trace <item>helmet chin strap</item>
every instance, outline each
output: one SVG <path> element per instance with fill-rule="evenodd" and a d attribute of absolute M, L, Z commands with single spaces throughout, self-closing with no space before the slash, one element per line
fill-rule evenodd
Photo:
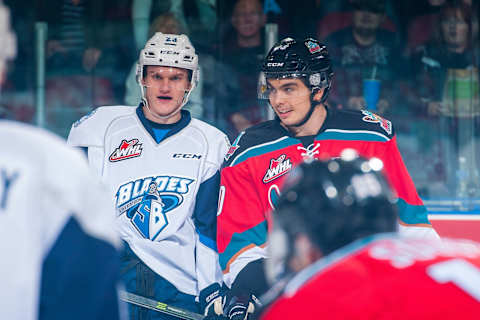
<path fill-rule="evenodd" d="M 290 127 L 295 127 L 297 128 L 303 126 L 311 117 L 316 106 L 322 103 L 320 102 L 322 101 L 317 101 L 313 99 L 316 93 L 312 92 L 310 98 L 310 104 L 311 104 L 308 112 L 304 118 L 298 123 L 296 124 L 290 125 Z"/>

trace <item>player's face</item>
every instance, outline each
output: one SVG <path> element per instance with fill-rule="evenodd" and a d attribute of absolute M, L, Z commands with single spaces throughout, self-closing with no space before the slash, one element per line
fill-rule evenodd
<path fill-rule="evenodd" d="M 296 125 L 304 120 L 310 110 L 311 103 L 310 100 L 311 91 L 300 79 L 292 78 L 285 79 L 268 79 L 267 82 L 269 101 L 280 120 L 287 127 Z"/>
<path fill-rule="evenodd" d="M 190 89 L 190 83 L 188 71 L 180 68 L 160 66 L 148 66 L 143 80 L 145 88 L 145 95 L 150 109 L 157 114 L 161 116 L 167 116 L 177 109 L 182 103 L 185 92 Z M 178 117 L 180 117 L 180 113 L 177 113 Z"/>

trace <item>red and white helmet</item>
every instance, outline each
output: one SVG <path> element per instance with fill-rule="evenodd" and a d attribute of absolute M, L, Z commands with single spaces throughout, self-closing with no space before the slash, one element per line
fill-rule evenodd
<path fill-rule="evenodd" d="M 144 84 L 142 83 L 144 68 L 146 66 L 161 66 L 181 68 L 192 71 L 191 82 L 191 88 L 185 94 L 181 106 L 173 113 L 177 113 L 181 107 L 186 104 L 191 93 L 196 86 L 199 80 L 198 56 L 188 37 L 186 35 L 166 34 L 157 31 L 153 37 L 148 40 L 145 46 L 141 51 L 137 65 L 136 74 L 137 81 L 140 86 L 142 94 L 142 100 L 146 103 L 144 88 Z M 173 112 L 172 114 L 166 117 L 172 116 Z"/>

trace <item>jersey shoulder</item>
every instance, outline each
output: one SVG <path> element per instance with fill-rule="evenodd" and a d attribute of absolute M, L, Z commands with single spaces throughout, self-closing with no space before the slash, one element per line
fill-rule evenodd
<path fill-rule="evenodd" d="M 191 126 L 197 130 L 200 135 L 203 136 L 203 140 L 207 143 L 208 147 L 208 156 L 207 160 L 216 163 L 219 167 L 222 163 L 225 155 L 229 147 L 230 143 L 228 138 L 224 132 L 213 126 L 201 120 L 193 118 L 191 120 Z"/>
<path fill-rule="evenodd" d="M 230 146 L 230 147 L 225 157 L 225 166 L 232 166 L 242 161 L 245 157 L 246 152 L 269 145 L 273 144 L 277 141 L 290 138 L 288 132 L 280 124 L 277 120 L 271 120 L 260 123 L 249 128 L 239 134 Z"/>
<path fill-rule="evenodd" d="M 95 146 L 103 146 L 104 135 L 111 123 L 117 119 L 134 114 L 137 107 L 133 106 L 102 106 L 93 110 L 88 114 L 84 116 L 73 124 L 68 137 L 68 145 L 84 147 Z"/>
<path fill-rule="evenodd" d="M 329 109 L 329 113 L 326 130 L 364 131 L 375 134 L 384 136 L 388 140 L 392 139 L 395 134 L 392 122 L 368 110 L 339 110 Z"/>
<path fill-rule="evenodd" d="M 65 216 L 74 216 L 84 229 L 88 233 L 118 246 L 118 238 L 115 231 L 105 227 L 106 223 L 113 223 L 114 211 L 109 201 L 110 193 L 106 188 L 93 174 L 88 166 L 85 156 L 80 150 L 68 146 L 64 139 L 43 129 L 24 124 L 8 121 L 0 121 L 0 135 L 8 141 L 16 141 L 9 147 L 10 155 L 4 158 L 1 164 L 18 170 L 19 179 L 25 178 L 34 197 L 41 194 L 41 199 L 49 208 L 49 212 L 42 212 L 43 218 L 48 225 L 58 225 L 58 221 L 65 221 Z M 27 187 L 22 183 L 18 183 L 22 187 Z M 39 206 L 39 210 L 46 209 Z M 99 216 L 98 212 L 105 212 Z M 22 172 L 28 173 L 23 176 Z"/>
<path fill-rule="evenodd" d="M 224 132 L 212 125 L 204 121 L 198 119 L 192 118 L 191 121 L 191 126 L 197 128 L 203 133 L 203 135 L 209 139 L 220 140 L 225 140 L 226 136 Z"/>
<path fill-rule="evenodd" d="M 32 161 L 32 164 L 36 163 L 41 164 L 45 161 L 61 162 L 62 161 L 76 159 L 75 162 L 83 161 L 81 153 L 69 147 L 62 138 L 50 132 L 43 129 L 26 124 L 6 120 L 2 120 L 0 123 L 0 135 L 8 141 L 15 141 L 10 147 L 12 148 L 16 155 L 21 156 L 35 154 L 35 161 Z M 55 150 L 55 152 L 47 152 L 47 150 Z M 55 153 L 54 157 L 50 156 Z"/>

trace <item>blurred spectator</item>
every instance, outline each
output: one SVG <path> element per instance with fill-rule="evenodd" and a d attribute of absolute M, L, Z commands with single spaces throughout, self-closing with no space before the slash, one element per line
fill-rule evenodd
<path fill-rule="evenodd" d="M 423 45 L 431 38 L 438 20 L 441 8 L 448 2 L 462 4 L 466 6 L 471 6 L 475 2 L 472 0 L 426 0 L 427 6 L 426 12 L 425 12 L 419 16 L 414 17 L 408 24 L 407 37 L 407 53 L 409 53 L 418 46 Z"/>
<path fill-rule="evenodd" d="M 40 7 L 39 19 L 48 22 L 47 60 L 47 68 L 50 73 L 68 74 L 89 72 L 95 67 L 102 53 L 103 39 L 101 39 L 103 23 L 102 18 L 103 8 L 100 1 L 88 0 L 52 0 L 47 4 L 45 0 Z"/>
<path fill-rule="evenodd" d="M 480 46 L 478 40 L 478 21 L 473 14 L 476 9 L 462 3 L 458 2 L 445 5 L 440 12 L 437 24 L 431 39 L 426 45 L 417 48 L 412 60 L 414 61 L 414 71 L 419 95 L 425 106 L 427 114 L 432 117 L 432 130 L 436 130 L 437 136 L 443 147 L 443 163 L 446 168 L 448 180 L 447 184 L 452 191 L 455 187 L 457 197 L 469 196 L 475 188 L 478 195 L 478 160 L 480 153 L 478 140 L 480 136 L 479 63 Z"/>
<path fill-rule="evenodd" d="M 171 12 L 182 25 L 188 25 L 189 29 L 189 36 L 198 51 L 202 51 L 204 47 L 208 47 L 214 41 L 210 38 L 214 35 L 216 24 L 216 0 L 133 0 L 132 9 L 132 19 L 134 31 L 136 47 L 138 52 L 142 49 L 147 40 L 149 26 L 155 17 Z"/>
<path fill-rule="evenodd" d="M 5 82 L 2 87 L 2 92 L 0 96 L 0 118 L 15 120 L 23 122 L 32 122 L 34 115 L 34 95 L 33 90 L 35 78 L 33 75 L 35 68 L 33 56 L 34 56 L 34 30 L 35 12 L 32 8 L 31 4 L 22 1 L 4 0 L 3 2 L 10 10 L 10 22 L 14 31 L 17 35 L 17 55 L 20 59 L 8 61 L 7 69 L 5 75 Z M 1 45 L 6 45 L 3 41 Z"/>
<path fill-rule="evenodd" d="M 424 44 L 431 36 L 433 30 L 437 24 L 440 8 L 445 4 L 447 0 L 427 0 L 428 6 L 428 11 L 424 14 L 420 16 L 416 17 L 409 23 L 407 33 L 407 50 L 410 51 L 420 45 Z"/>
<path fill-rule="evenodd" d="M 111 84 L 108 80 L 93 78 L 91 74 L 103 53 L 103 44 L 107 43 L 102 38 L 103 23 L 102 19 L 103 7 L 101 1 L 87 0 L 54 0 L 48 1 L 39 2 L 39 20 L 48 22 L 48 35 L 46 47 L 46 85 L 47 125 L 51 130 L 60 135 L 66 136 L 71 123 L 81 115 L 88 111 L 96 97 L 101 96 L 99 103 L 113 103 L 113 92 Z"/>
<path fill-rule="evenodd" d="M 39 3 L 39 19 L 48 22 L 47 58 L 46 65 L 47 76 L 46 86 L 47 126 L 57 134 L 65 136 L 73 121 L 93 107 L 100 105 L 118 104 L 123 98 L 123 89 L 129 66 L 133 60 L 128 52 L 132 46 L 133 38 L 131 34 L 131 26 L 123 25 L 122 21 L 127 20 L 130 10 L 129 0 L 106 0 L 102 1 L 88 0 L 45 0 Z"/>
<path fill-rule="evenodd" d="M 150 39 L 156 32 L 160 32 L 168 34 L 187 34 L 186 27 L 175 17 L 173 13 L 169 12 L 161 15 L 154 19 L 150 27 L 149 34 Z M 136 69 L 137 61 L 132 66 L 126 82 L 125 105 L 138 105 L 141 100 L 141 94 L 139 85 L 136 79 Z M 184 108 L 190 111 L 193 117 L 201 120 L 203 112 L 202 103 L 202 77 L 202 70 L 200 70 L 200 79 L 195 89 L 191 94 L 188 102 Z"/>
<path fill-rule="evenodd" d="M 31 8 L 31 4 L 21 1 L 8 0 L 2 2 L 11 9 L 11 24 L 16 34 L 20 35 L 17 40 L 18 42 L 18 57 L 29 57 L 28 59 L 22 59 L 20 63 L 12 63 L 8 71 L 9 72 L 5 89 L 21 90 L 23 91 L 33 88 L 34 84 L 34 77 L 31 76 L 31 73 L 34 68 L 34 59 L 30 58 L 33 57 L 34 30 L 35 12 Z"/>
<path fill-rule="evenodd" d="M 353 9 L 358 6 L 358 1 L 354 0 L 339 0 L 335 1 L 330 1 L 326 4 L 327 1 L 321 1 L 321 9 L 317 18 L 317 35 L 322 41 L 333 33 L 345 28 L 352 26 L 353 22 Z M 384 6 L 383 12 L 386 12 L 385 16 L 380 25 L 380 28 L 393 32 L 397 32 L 397 25 L 396 21 L 395 8 L 391 1 L 387 0 Z M 372 1 L 372 7 L 375 6 L 374 1 Z"/>
<path fill-rule="evenodd" d="M 395 83 L 392 82 L 402 76 L 401 72 L 402 61 L 399 46 L 395 40 L 395 34 L 379 27 L 385 18 L 385 0 L 354 0 L 352 4 L 354 8 L 353 13 L 353 25 L 334 33 L 325 40 L 330 50 L 334 65 L 335 81 L 342 84 L 333 87 L 329 101 L 341 108 L 343 107 L 357 109 L 364 108 L 366 104 L 363 95 L 362 83 L 364 79 L 369 79 L 373 78 L 381 81 L 381 92 L 377 107 L 378 113 L 383 113 L 396 101 L 394 91 Z"/>
<path fill-rule="evenodd" d="M 265 49 L 264 40 L 264 28 L 266 17 L 262 10 L 262 4 L 260 0 L 237 0 L 230 19 L 232 27 L 231 32 L 226 34 L 220 50 L 219 66 L 217 68 L 219 79 L 219 85 L 217 89 L 216 104 L 221 114 L 228 122 L 230 127 L 226 129 L 230 136 L 235 136 L 248 127 L 265 119 L 265 112 L 264 107 L 259 106 L 257 98 L 257 84 L 261 62 L 263 58 Z"/>
<path fill-rule="evenodd" d="M 138 53 L 144 46 L 149 37 L 150 20 L 151 12 L 154 11 L 155 17 L 165 13 L 169 12 L 171 7 L 171 1 L 169 0 L 162 1 L 146 0 L 133 0 L 132 9 L 132 21 L 136 46 Z M 152 7 L 155 1 L 155 8 Z"/>
<path fill-rule="evenodd" d="M 114 92 L 114 104 L 122 104 L 125 93 L 125 83 L 131 64 L 137 59 L 138 54 L 135 48 L 135 43 L 131 18 L 131 12 L 132 0 L 102 0 L 104 13 L 103 14 L 104 25 L 101 31 L 103 34 L 103 53 L 98 62 L 97 66 L 92 72 L 94 76 L 106 78 L 111 82 Z"/>
<path fill-rule="evenodd" d="M 413 74 L 417 75 L 419 82 L 420 96 L 428 102 L 427 109 L 430 116 L 442 115 L 460 117 L 469 117 L 480 114 L 478 106 L 478 78 L 479 46 L 477 36 L 474 32 L 477 21 L 473 19 L 471 7 L 461 4 L 448 4 L 442 8 L 436 25 L 436 29 L 432 35 L 431 39 L 426 45 L 417 47 L 412 57 L 414 68 Z M 472 91 L 462 91 L 460 92 L 458 86 L 465 88 L 469 87 L 458 82 L 473 83 Z M 470 111 L 472 97 L 475 107 Z M 468 92 L 468 96 L 463 97 Z"/>

